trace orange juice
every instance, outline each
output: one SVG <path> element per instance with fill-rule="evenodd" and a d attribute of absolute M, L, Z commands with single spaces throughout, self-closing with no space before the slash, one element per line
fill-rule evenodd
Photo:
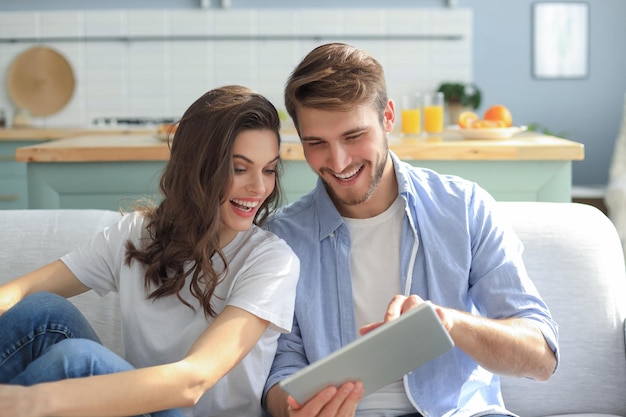
<path fill-rule="evenodd" d="M 415 135 L 420 133 L 421 129 L 421 114 L 419 109 L 405 109 L 401 111 L 401 129 L 403 134 L 410 135 Z"/>
<path fill-rule="evenodd" d="M 429 133 L 439 133 L 443 131 L 444 119 L 444 115 L 443 106 L 424 106 L 424 130 Z"/>

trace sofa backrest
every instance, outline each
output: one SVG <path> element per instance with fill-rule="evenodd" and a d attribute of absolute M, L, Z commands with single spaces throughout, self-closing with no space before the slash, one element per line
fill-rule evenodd
<path fill-rule="evenodd" d="M 624 320 L 626 316 L 626 282 L 624 262 L 620 241 L 613 225 L 603 213 L 591 206 L 573 203 L 498 203 L 525 245 L 524 260 L 530 276 L 546 302 L 559 326 L 561 359 L 557 372 L 546 383 L 520 378 L 502 378 L 503 397 L 508 408 L 524 417 L 572 414 L 608 414 L 626 416 L 626 353 L 624 345 Z"/>
<path fill-rule="evenodd" d="M 561 353 L 561 363 L 557 372 L 547 383 L 520 378 L 502 377 L 504 401 L 509 409 L 524 417 L 534 417 L 563 414 L 585 413 L 594 414 L 599 413 L 626 416 L 626 352 L 624 346 L 624 320 L 626 316 L 626 279 L 621 245 L 614 227 L 607 217 L 594 207 L 573 203 L 502 202 L 498 204 L 525 245 L 524 259 L 530 275 L 559 325 Z M 54 260 L 85 242 L 103 228 L 119 220 L 120 213 L 102 210 L 17 210 L 0 212 L 0 282 L 16 277 Z M 72 299 L 93 325 L 105 345 L 121 354 L 120 320 L 117 295 L 112 293 L 103 298 L 91 291 Z"/>
<path fill-rule="evenodd" d="M 118 221 L 121 217 L 119 212 L 104 210 L 1 210 L 0 215 L 0 283 L 22 275 L 55 260 L 86 242 L 97 233 L 106 227 Z M 92 290 L 70 299 L 82 311 L 94 328 L 104 344 L 118 354 L 122 353 L 120 318 L 119 311 L 119 302 L 117 293 L 110 293 L 102 298 Z"/>

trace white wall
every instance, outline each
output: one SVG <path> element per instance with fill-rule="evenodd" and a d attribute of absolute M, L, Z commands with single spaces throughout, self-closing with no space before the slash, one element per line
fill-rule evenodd
<path fill-rule="evenodd" d="M 290 72 L 303 56 L 316 45 L 336 40 L 354 44 L 369 50 L 384 66 L 390 95 L 399 102 L 401 94 L 435 89 L 441 81 L 472 81 L 472 12 L 468 9 L 333 9 L 234 10 L 146 10 L 34 11 L 0 12 L 0 76 L 4 79 L 13 59 L 20 53 L 34 45 L 42 44 L 58 50 L 71 63 L 76 79 L 76 90 L 69 104 L 57 114 L 44 118 L 34 118 L 34 124 L 40 126 L 87 125 L 94 117 L 127 116 L 179 117 L 189 104 L 208 89 L 221 85 L 235 83 L 249 86 L 266 95 L 281 109 L 283 86 Z M 14 110 L 5 88 L 0 90 L 0 106 L 11 116 Z"/>

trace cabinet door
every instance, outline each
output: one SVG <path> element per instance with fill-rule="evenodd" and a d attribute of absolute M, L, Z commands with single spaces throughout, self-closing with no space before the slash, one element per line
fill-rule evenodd
<path fill-rule="evenodd" d="M 21 178 L 7 179 L 0 179 L 0 210 L 7 210 L 24 209 L 28 208 L 27 191 L 27 181 L 25 177 Z"/>
<path fill-rule="evenodd" d="M 28 176 L 29 209 L 89 209 L 132 210 L 136 203 L 146 199 L 158 202 L 160 198 L 158 189 L 161 172 L 165 165 L 165 161 L 132 161 L 128 162 L 49 163 L 27 163 Z"/>
<path fill-rule="evenodd" d="M 27 177 L 26 163 L 19 162 L 15 161 L 15 150 L 19 147 L 32 145 L 41 142 L 37 141 L 0 141 L 0 209 L 6 210 L 9 209 L 24 209 L 28 208 Z"/>

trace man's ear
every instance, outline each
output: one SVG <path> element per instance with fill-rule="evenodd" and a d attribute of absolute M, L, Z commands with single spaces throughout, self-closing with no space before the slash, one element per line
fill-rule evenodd
<path fill-rule="evenodd" d="M 386 133 L 388 133 L 392 131 L 394 127 L 395 123 L 395 106 L 393 100 L 389 99 L 383 114 L 383 128 Z"/>

